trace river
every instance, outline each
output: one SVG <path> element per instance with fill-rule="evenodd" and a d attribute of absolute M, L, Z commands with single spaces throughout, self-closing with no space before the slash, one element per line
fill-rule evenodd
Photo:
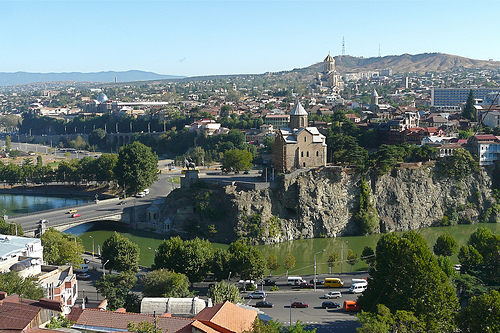
<path fill-rule="evenodd" d="M 4 215 L 13 216 L 27 213 L 60 208 L 78 205 L 93 201 L 93 197 L 80 197 L 76 196 L 64 197 L 58 197 L 36 196 L 24 195 L 0 194 L 0 212 Z"/>
<path fill-rule="evenodd" d="M 296 258 L 296 267 L 288 273 L 295 275 L 308 275 L 314 273 L 314 254 L 318 252 L 317 257 L 317 273 L 329 273 L 329 268 L 326 262 L 330 254 L 335 251 L 340 254 L 343 247 L 344 261 L 351 249 L 359 258 L 364 247 L 370 245 L 374 250 L 381 234 L 374 235 L 307 239 L 291 241 L 273 245 L 262 245 L 256 246 L 266 257 L 273 252 L 281 260 L 287 252 L 291 252 Z M 92 239 L 94 243 L 95 254 L 106 238 L 116 231 L 138 244 L 141 250 L 140 257 L 140 265 L 149 266 L 153 263 L 155 250 L 162 241 L 169 236 L 155 234 L 147 231 L 130 229 L 125 225 L 100 222 L 82 225 L 69 229 L 66 232 L 80 236 L 87 251 L 92 251 Z M 466 243 L 470 234 L 480 227 L 486 227 L 496 233 L 500 233 L 500 224 L 484 224 L 460 225 L 445 227 L 434 227 L 422 228 L 418 231 L 432 248 L 438 236 L 448 231 L 455 238 L 460 246 Z M 333 268 L 333 273 L 349 272 L 352 268 L 345 261 L 344 264 Z M 353 271 L 360 270 L 366 270 L 367 266 L 364 262 L 360 261 L 352 267 Z M 215 248 L 228 248 L 226 244 L 213 243 Z M 282 274 L 286 271 L 281 268 L 272 274 Z M 456 255 L 451 258 L 454 263 L 459 263 Z"/>

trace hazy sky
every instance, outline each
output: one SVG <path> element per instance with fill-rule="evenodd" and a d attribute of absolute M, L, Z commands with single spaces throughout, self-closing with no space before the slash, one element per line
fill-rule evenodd
<path fill-rule="evenodd" d="M 439 52 L 486 60 L 500 60 L 500 1 L 455 1 L 449 0 L 421 1 L 415 0 L 381 1 L 334 0 L 326 1 L 202 1 L 14 1 L 0 0 L 0 72 L 83 72 L 141 70 L 163 74 L 193 76 L 197 75 L 259 73 L 305 67 L 322 60 L 327 54 L 338 55 L 342 53 L 342 38 L 345 37 L 345 53 L 349 55 L 370 57 L 380 55 L 417 54 L 427 52 Z"/>

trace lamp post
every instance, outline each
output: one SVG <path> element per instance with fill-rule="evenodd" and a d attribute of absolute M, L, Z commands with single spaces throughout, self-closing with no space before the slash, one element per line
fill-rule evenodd
<path fill-rule="evenodd" d="M 89 236 L 92 240 L 92 257 L 94 260 L 94 239 L 90 234 Z"/>
<path fill-rule="evenodd" d="M 326 249 L 322 249 L 324 250 L 318 252 L 314 254 L 314 282 L 313 280 L 314 284 L 314 291 L 316 291 L 316 287 L 317 265 L 316 255 L 318 254 L 326 251 Z"/>
<path fill-rule="evenodd" d="M 76 236 L 71 236 L 68 238 L 72 239 L 70 238 L 74 238 L 75 244 L 75 250 L 77 255 L 78 255 L 77 242 Z"/>
<path fill-rule="evenodd" d="M 290 319 L 289 326 L 293 325 L 292 324 L 292 310 L 291 312 L 293 300 L 297 300 L 297 298 L 293 298 L 295 299 L 291 299 L 290 302 Z"/>
<path fill-rule="evenodd" d="M 344 241 L 342 241 L 341 252 L 341 272 L 340 272 L 342 275 L 343 271 L 343 260 L 344 250 L 343 252 L 344 246 Z M 348 241 L 345 242 L 348 243 Z"/>
<path fill-rule="evenodd" d="M 105 266 L 109 261 L 108 259 L 103 265 L 103 279 L 105 276 Z"/>

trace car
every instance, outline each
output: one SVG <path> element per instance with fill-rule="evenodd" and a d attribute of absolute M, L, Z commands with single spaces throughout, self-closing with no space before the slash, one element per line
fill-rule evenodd
<path fill-rule="evenodd" d="M 90 275 L 85 273 L 80 273 L 82 274 L 77 274 L 76 276 L 77 280 L 88 280 L 90 279 Z"/>
<path fill-rule="evenodd" d="M 71 209 L 67 212 L 70 214 L 74 214 L 77 213 L 77 209 Z"/>
<path fill-rule="evenodd" d="M 216 280 L 214 275 L 209 275 L 204 278 L 204 282 L 215 282 Z"/>
<path fill-rule="evenodd" d="M 272 308 L 274 306 L 273 303 L 272 303 L 265 301 L 259 301 L 253 306 L 255 307 Z"/>
<path fill-rule="evenodd" d="M 249 174 L 249 171 L 244 171 L 244 174 Z"/>
<path fill-rule="evenodd" d="M 255 291 L 251 293 L 246 296 L 250 299 L 264 299 L 266 297 L 266 293 L 263 291 Z"/>
<path fill-rule="evenodd" d="M 276 281 L 269 279 L 264 279 L 263 281 L 265 286 L 274 286 L 276 285 Z"/>
<path fill-rule="evenodd" d="M 293 302 L 291 305 L 292 308 L 308 308 L 309 305 L 307 303 L 299 301 L 295 301 L 297 302 Z"/>
<path fill-rule="evenodd" d="M 314 285 L 310 283 L 305 282 L 301 282 L 299 286 L 303 289 L 314 288 Z"/>
<path fill-rule="evenodd" d="M 141 197 L 141 198 L 146 196 L 146 194 L 144 192 L 140 192 L 136 194 L 136 197 Z"/>
<path fill-rule="evenodd" d="M 81 214 L 77 213 L 73 213 L 75 214 L 72 214 L 72 218 L 81 217 Z"/>
<path fill-rule="evenodd" d="M 316 279 L 316 286 L 317 285 L 323 285 L 323 281 L 318 279 Z M 312 283 L 313 285 L 315 280 L 314 279 L 311 279 L 310 281 L 311 285 Z"/>
<path fill-rule="evenodd" d="M 332 291 L 324 295 L 324 298 L 329 299 L 334 298 L 338 298 L 342 297 L 342 295 L 340 291 Z"/>
<path fill-rule="evenodd" d="M 86 258 L 84 258 L 84 262 L 85 264 L 89 264 L 90 262 L 90 260 Z"/>
<path fill-rule="evenodd" d="M 126 201 L 121 201 L 117 204 L 120 205 L 125 205 L 126 203 Z"/>
<path fill-rule="evenodd" d="M 322 303 L 322 307 L 323 309 L 334 308 L 339 308 L 342 306 L 338 303 L 336 303 L 332 301 L 325 301 Z"/>

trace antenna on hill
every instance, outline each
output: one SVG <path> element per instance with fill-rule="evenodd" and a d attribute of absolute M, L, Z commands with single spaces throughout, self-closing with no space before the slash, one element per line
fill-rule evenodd
<path fill-rule="evenodd" d="M 346 55 L 345 54 L 345 39 L 343 36 L 342 43 L 342 56 Z"/>
<path fill-rule="evenodd" d="M 378 57 L 381 57 L 380 44 L 379 42 L 379 46 Z"/>

